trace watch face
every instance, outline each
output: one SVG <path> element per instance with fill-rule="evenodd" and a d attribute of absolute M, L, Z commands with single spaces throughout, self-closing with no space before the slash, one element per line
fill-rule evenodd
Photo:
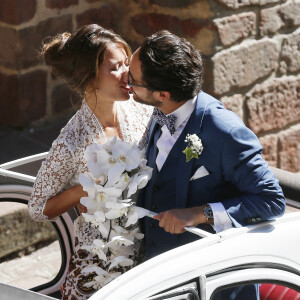
<path fill-rule="evenodd" d="M 213 218 L 213 214 L 212 210 L 210 206 L 206 206 L 204 209 L 204 215 L 208 218 Z"/>

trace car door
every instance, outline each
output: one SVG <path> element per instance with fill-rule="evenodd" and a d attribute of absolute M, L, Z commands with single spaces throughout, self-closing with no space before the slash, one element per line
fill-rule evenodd
<path fill-rule="evenodd" d="M 29 217 L 27 204 L 31 194 L 35 177 L 40 166 L 47 153 L 43 153 L 7 163 L 0 166 L 0 245 L 0 284 L 5 285 L 14 286 L 21 289 L 25 289 L 60 298 L 60 288 L 63 283 L 68 267 L 70 256 L 73 251 L 74 240 L 73 233 L 73 221 L 77 216 L 76 210 L 72 210 L 62 215 L 52 222 L 35 222 Z"/>

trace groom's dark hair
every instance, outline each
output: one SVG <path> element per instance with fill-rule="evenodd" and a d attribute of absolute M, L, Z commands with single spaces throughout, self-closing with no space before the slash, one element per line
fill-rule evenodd
<path fill-rule="evenodd" d="M 172 100 L 178 102 L 191 99 L 200 92 L 202 84 L 203 64 L 200 51 L 198 50 L 186 40 L 175 35 L 166 30 L 162 30 L 146 38 L 141 46 L 139 54 L 139 58 L 141 62 L 141 68 L 143 76 L 143 80 L 152 90 L 163 91 L 169 91 L 171 95 Z"/>

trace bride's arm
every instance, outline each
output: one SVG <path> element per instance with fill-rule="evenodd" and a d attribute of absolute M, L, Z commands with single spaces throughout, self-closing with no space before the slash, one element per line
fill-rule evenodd
<path fill-rule="evenodd" d="M 54 142 L 45 161 L 43 162 L 36 179 L 31 197 L 28 204 L 30 216 L 37 221 L 51 220 L 80 203 L 80 198 L 87 195 L 87 193 L 83 191 L 80 185 L 69 188 L 63 192 L 63 190 L 67 185 L 72 177 L 77 171 L 77 165 L 75 161 L 74 155 L 68 145 L 68 143 L 61 139 Z"/>
<path fill-rule="evenodd" d="M 48 199 L 45 206 L 43 213 L 49 219 L 53 219 L 58 216 L 62 214 L 75 206 L 79 205 L 80 203 L 80 199 L 81 197 L 85 197 L 88 195 L 87 192 L 83 191 L 83 189 L 81 185 L 78 185 L 71 187 L 66 190 L 63 192 Z"/>

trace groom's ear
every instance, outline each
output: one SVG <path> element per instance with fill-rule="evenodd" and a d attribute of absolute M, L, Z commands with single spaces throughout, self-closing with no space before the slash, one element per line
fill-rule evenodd
<path fill-rule="evenodd" d="M 170 100 L 171 96 L 170 92 L 166 91 L 156 91 L 155 90 L 154 95 L 155 98 L 163 103 L 169 100 Z"/>

